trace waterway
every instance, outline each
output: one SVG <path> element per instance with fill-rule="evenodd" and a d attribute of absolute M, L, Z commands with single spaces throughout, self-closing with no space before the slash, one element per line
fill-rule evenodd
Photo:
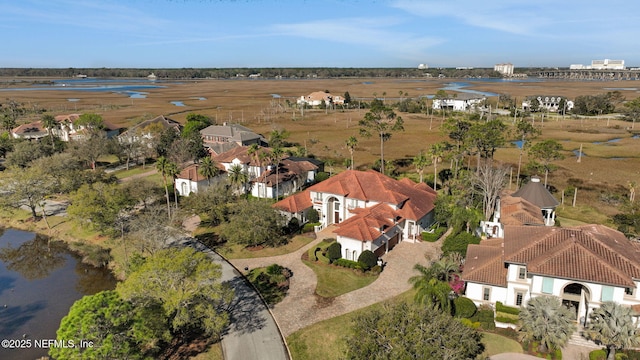
<path fill-rule="evenodd" d="M 47 355 L 48 349 L 35 347 L 36 340 L 56 339 L 56 332 L 62 319 L 68 312 L 72 304 L 83 296 L 94 294 L 101 291 L 115 288 L 116 281 L 107 269 L 96 267 L 82 263 L 80 257 L 69 250 L 65 243 L 58 241 L 48 241 L 46 237 L 23 231 L 11 229 L 0 230 L 0 340 L 7 339 L 24 340 L 23 345 L 31 343 L 28 349 L 8 349 L 4 346 L 0 346 L 0 359 L 10 360 L 34 359 Z M 66 339 L 78 341 L 83 339 Z"/>

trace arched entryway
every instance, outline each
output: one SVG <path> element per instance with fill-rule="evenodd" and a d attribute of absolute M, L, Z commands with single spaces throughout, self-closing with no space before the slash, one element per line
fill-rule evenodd
<path fill-rule="evenodd" d="M 330 197 L 326 202 L 325 213 L 327 218 L 326 222 L 327 226 L 333 224 L 338 224 L 340 221 L 340 213 L 341 205 L 340 200 L 334 197 Z"/>
<path fill-rule="evenodd" d="M 570 309 L 575 316 L 576 321 L 580 324 L 584 326 L 588 316 L 590 297 L 590 290 L 585 286 L 578 283 L 570 283 L 563 288 L 561 295 L 562 303 Z"/>

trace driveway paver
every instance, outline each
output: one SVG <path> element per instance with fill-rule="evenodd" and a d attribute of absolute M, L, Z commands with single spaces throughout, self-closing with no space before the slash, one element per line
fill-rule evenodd
<path fill-rule="evenodd" d="M 441 240 L 433 243 L 423 242 L 413 243 L 401 242 L 391 251 L 382 258 L 387 264 L 377 280 L 368 286 L 346 294 L 328 300 L 315 295 L 315 290 L 317 279 L 314 272 L 301 261 L 301 255 L 326 237 L 334 237 L 329 228 L 318 234 L 316 240 L 289 254 L 271 257 L 248 259 L 234 259 L 229 261 L 239 269 L 262 267 L 276 263 L 292 270 L 293 274 L 291 278 L 289 291 L 284 300 L 274 306 L 272 312 L 276 318 L 285 337 L 296 331 L 320 321 L 344 314 L 396 296 L 410 289 L 409 278 L 417 274 L 413 269 L 414 265 L 418 263 L 426 265 L 440 255 Z"/>

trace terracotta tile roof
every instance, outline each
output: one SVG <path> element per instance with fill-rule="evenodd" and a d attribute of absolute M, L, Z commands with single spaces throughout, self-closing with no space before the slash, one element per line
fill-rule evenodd
<path fill-rule="evenodd" d="M 282 183 L 295 178 L 306 179 L 306 175 L 308 171 L 318 170 L 318 167 L 310 162 L 306 161 L 293 161 L 287 158 L 280 162 L 278 172 L 274 169 L 263 172 L 260 177 L 256 178 L 254 182 L 264 183 L 268 186 L 275 186 L 276 182 Z"/>
<path fill-rule="evenodd" d="M 468 245 L 467 254 L 461 278 L 465 281 L 505 287 L 507 286 L 507 270 L 504 265 L 502 243 L 502 239 L 498 239 L 500 240 L 498 244 L 489 244 L 485 241 L 478 245 L 474 244 Z"/>
<path fill-rule="evenodd" d="M 555 208 L 559 203 L 551 194 L 540 181 L 540 178 L 536 177 L 532 177 L 530 181 L 513 194 L 512 196 L 516 197 L 520 197 L 525 199 L 535 205 L 541 208 Z"/>
<path fill-rule="evenodd" d="M 418 220 L 433 210 L 436 193 L 427 186 L 414 183 L 408 179 L 399 181 L 372 170 L 367 171 L 347 170 L 311 187 L 311 191 L 340 195 L 349 198 L 365 201 L 371 201 L 391 204 L 399 207 L 400 214 L 404 217 L 413 220 Z"/>
<path fill-rule="evenodd" d="M 543 221 L 542 211 L 539 207 L 520 197 L 515 197 L 507 195 L 503 195 L 500 199 L 500 207 L 501 213 L 500 222 L 505 225 L 544 225 L 544 219 Z"/>
<path fill-rule="evenodd" d="M 155 118 L 143 121 L 131 127 L 128 131 L 133 131 L 136 129 L 144 129 L 151 125 L 158 125 L 165 129 L 172 128 L 180 131 L 182 127 L 180 123 L 176 121 L 166 117 L 164 115 L 160 115 Z"/>
<path fill-rule="evenodd" d="M 80 115 L 81 114 L 67 114 L 65 115 L 59 115 L 55 116 L 55 120 L 58 122 L 70 122 L 72 123 L 78 119 L 79 119 Z"/>
<path fill-rule="evenodd" d="M 258 166 L 255 157 L 248 154 L 249 146 L 238 146 L 229 150 L 217 155 L 215 155 L 212 157 L 214 161 L 221 163 L 230 163 L 236 158 L 244 164 L 246 164 L 254 166 Z M 272 149 L 261 147 L 260 151 L 270 152 Z"/>
<path fill-rule="evenodd" d="M 578 227 L 566 228 L 517 226 L 505 226 L 504 261 L 509 263 L 526 264 L 528 272 L 541 275 L 623 286 L 634 286 L 633 279 L 640 279 L 640 246 L 636 243 L 632 242 L 619 232 L 601 225 L 587 225 Z"/>
<path fill-rule="evenodd" d="M 44 127 L 41 121 L 36 121 L 31 123 L 20 125 L 11 130 L 15 134 L 20 135 L 41 134 L 46 135 L 47 131 Z"/>
<path fill-rule="evenodd" d="M 281 200 L 271 206 L 275 207 L 274 208 L 292 213 L 297 213 L 305 210 L 312 207 L 311 197 L 308 189 L 304 191 L 300 192 Z"/>
<path fill-rule="evenodd" d="M 387 205 L 382 203 L 368 208 L 357 208 L 352 210 L 356 215 L 338 224 L 336 229 L 333 232 L 341 236 L 362 241 L 372 241 L 380 237 L 384 233 L 390 230 L 395 225 L 395 221 L 402 220 L 400 214 Z"/>
<path fill-rule="evenodd" d="M 199 164 L 192 164 L 184 168 L 177 177 L 181 179 L 185 179 L 196 182 L 201 182 L 199 181 L 207 180 L 207 178 L 200 174 L 199 169 L 200 168 Z M 216 164 L 221 174 L 225 172 L 224 166 L 220 165 L 221 164 Z"/>

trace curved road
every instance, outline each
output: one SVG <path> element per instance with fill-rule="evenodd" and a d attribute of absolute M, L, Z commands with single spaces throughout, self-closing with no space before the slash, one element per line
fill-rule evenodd
<path fill-rule="evenodd" d="M 222 266 L 222 281 L 228 283 L 235 291 L 234 299 L 229 309 L 230 317 L 230 325 L 223 335 L 221 343 L 225 360 L 289 360 L 289 355 L 282 336 L 273 316 L 254 288 L 250 286 L 239 272 L 219 255 L 194 239 L 186 238 L 180 241 L 181 245 L 190 246 L 208 255 L 215 262 Z"/>

